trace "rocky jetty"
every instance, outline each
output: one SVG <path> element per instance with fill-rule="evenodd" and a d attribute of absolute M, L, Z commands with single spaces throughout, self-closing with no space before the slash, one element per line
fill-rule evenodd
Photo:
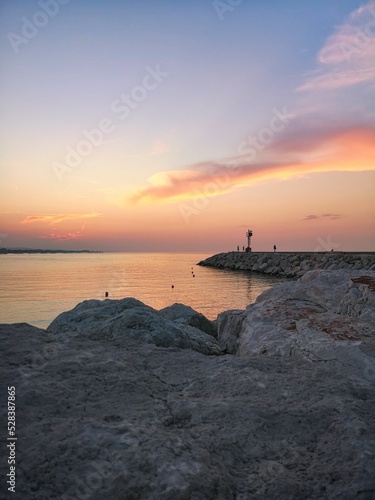
<path fill-rule="evenodd" d="M 149 500 L 189 500 L 306 499 L 369 500 L 375 498 L 375 273 L 360 271 L 326 271 L 316 270 L 299 279 L 270 289 L 244 311 L 226 311 L 219 315 L 217 325 L 187 306 L 179 304 L 157 311 L 134 299 L 86 301 L 55 319 L 46 331 L 24 324 L 0 325 L 1 356 L 0 379 L 16 388 L 16 498 L 54 500 L 118 498 Z M 5 429 L 6 407 L 5 401 L 1 409 Z M 3 478 L 10 467 L 2 461 Z"/>
<path fill-rule="evenodd" d="M 317 269 L 332 270 L 375 270 L 375 253 L 314 252 L 310 253 L 301 252 L 295 253 L 273 252 L 275 253 L 263 252 L 259 253 L 229 252 L 214 255 L 198 263 L 198 265 L 223 269 L 249 271 L 291 278 L 297 278 L 303 276 L 306 272 Z"/>

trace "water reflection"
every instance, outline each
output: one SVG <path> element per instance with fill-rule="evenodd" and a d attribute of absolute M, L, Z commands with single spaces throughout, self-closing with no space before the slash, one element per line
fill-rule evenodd
<path fill-rule="evenodd" d="M 79 302 L 89 299 L 104 299 L 107 290 L 111 299 L 119 299 L 125 297 L 134 297 L 157 309 L 179 302 L 188 305 L 201 312 L 211 319 L 215 319 L 219 312 L 229 309 L 243 309 L 249 304 L 255 301 L 258 295 L 271 286 L 286 280 L 242 271 L 219 270 L 199 266 L 195 264 L 209 255 L 203 254 L 141 254 L 121 253 L 112 254 L 0 255 L 1 282 L 0 293 L 0 323 L 27 322 L 40 327 L 45 327 L 61 312 L 72 308 Z"/>

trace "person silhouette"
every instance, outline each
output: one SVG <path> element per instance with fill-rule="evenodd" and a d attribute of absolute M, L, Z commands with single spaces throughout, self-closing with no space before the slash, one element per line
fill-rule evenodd
<path fill-rule="evenodd" d="M 274 248 L 274 252 L 276 252 L 276 245 L 274 245 L 273 250 Z"/>

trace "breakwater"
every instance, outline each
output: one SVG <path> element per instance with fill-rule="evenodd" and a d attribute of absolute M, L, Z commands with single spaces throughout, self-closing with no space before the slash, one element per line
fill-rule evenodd
<path fill-rule="evenodd" d="M 364 253 L 350 252 L 255 252 L 248 253 L 241 252 L 229 252 L 214 255 L 198 263 L 198 265 L 222 269 L 251 271 L 266 274 L 291 278 L 299 278 L 307 272 L 315 269 L 336 270 L 375 270 L 375 252 Z"/>

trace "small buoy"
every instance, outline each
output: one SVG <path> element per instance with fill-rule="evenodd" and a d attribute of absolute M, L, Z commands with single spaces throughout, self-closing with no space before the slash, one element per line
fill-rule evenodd
<path fill-rule="evenodd" d="M 174 285 L 172 285 L 171 287 L 173 290 L 174 286 Z"/>
<path fill-rule="evenodd" d="M 195 277 L 194 273 L 193 276 L 194 277 Z"/>
<path fill-rule="evenodd" d="M 109 296 L 108 292 L 105 292 L 105 297 L 108 297 Z"/>

